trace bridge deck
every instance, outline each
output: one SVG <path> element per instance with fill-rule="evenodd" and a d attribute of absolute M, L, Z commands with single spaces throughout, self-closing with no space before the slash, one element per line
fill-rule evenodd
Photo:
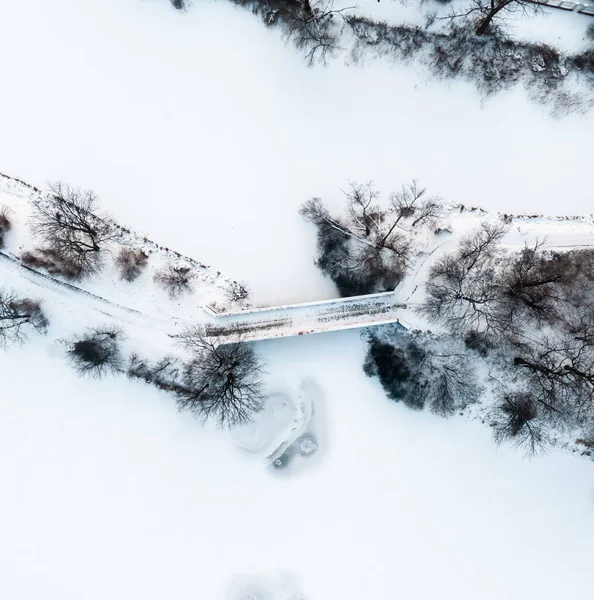
<path fill-rule="evenodd" d="M 303 335 L 396 323 L 405 328 L 409 327 L 401 320 L 402 306 L 395 303 L 395 295 L 393 293 L 368 297 L 346 298 L 330 303 L 308 304 L 254 311 L 231 315 L 219 315 L 205 327 L 207 336 L 217 338 L 223 343 L 231 343 L 239 340 L 252 341 Z"/>

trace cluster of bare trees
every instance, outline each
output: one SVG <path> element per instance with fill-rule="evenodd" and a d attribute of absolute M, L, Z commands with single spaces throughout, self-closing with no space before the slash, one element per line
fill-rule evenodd
<path fill-rule="evenodd" d="M 393 331 L 386 330 L 382 332 L 369 334 L 367 340 L 368 344 L 364 370 L 368 376 L 378 378 L 388 397 L 396 401 L 401 401 L 411 408 L 419 410 L 428 407 L 432 412 L 445 417 L 463 409 L 478 399 L 481 391 L 476 374 L 463 343 L 451 336 L 435 336 L 430 333 Z"/>
<path fill-rule="evenodd" d="M 356 6 L 335 8 L 333 0 L 231 0 L 236 4 L 248 8 L 261 17 L 263 22 L 269 26 L 279 26 L 285 39 L 293 44 L 303 52 L 309 65 L 319 62 L 323 63 L 340 48 L 340 37 L 344 21 L 343 16 Z"/>
<path fill-rule="evenodd" d="M 184 362 L 169 356 L 152 365 L 135 355 L 131 357 L 128 369 L 129 377 L 142 380 L 159 388 L 174 394 L 179 410 L 188 411 L 204 421 L 212 421 L 221 427 L 231 427 L 249 422 L 255 413 L 261 410 L 264 398 L 263 387 L 263 362 L 250 344 L 242 342 L 223 344 L 217 339 L 207 336 L 201 327 L 195 327 L 185 331 L 179 338 L 180 344 L 190 358 Z"/>
<path fill-rule="evenodd" d="M 502 249 L 499 244 L 506 231 L 502 223 L 489 223 L 463 240 L 455 251 L 439 259 L 429 272 L 426 285 L 427 297 L 420 311 L 431 320 L 445 325 L 454 333 L 465 337 L 467 346 L 488 357 L 497 401 L 491 416 L 497 440 L 508 439 L 532 453 L 545 446 L 551 432 L 563 429 L 591 428 L 594 421 L 594 275 L 592 250 L 580 249 L 561 253 L 549 250 L 539 242 L 513 254 Z"/>
<path fill-rule="evenodd" d="M 166 356 L 154 363 L 141 358 L 138 354 L 133 354 L 126 360 L 122 352 L 121 345 L 124 338 L 122 331 L 112 326 L 103 326 L 89 329 L 66 342 L 68 358 L 78 374 L 89 377 L 101 378 L 109 374 L 126 373 L 129 378 L 138 379 L 174 395 L 179 410 L 190 412 L 204 422 L 211 421 L 222 427 L 228 428 L 249 422 L 255 414 L 262 409 L 264 398 L 262 361 L 251 345 L 240 341 L 232 344 L 222 344 L 218 339 L 207 336 L 201 327 L 190 328 L 179 336 L 179 345 L 187 355 L 186 361 L 173 356 Z M 28 322 L 39 328 L 40 322 L 34 323 L 30 315 L 18 313 L 12 316 L 13 329 L 3 328 L 3 304 L 0 296 L 0 344 L 8 339 L 9 335 L 16 339 L 25 333 L 20 329 Z"/>
<path fill-rule="evenodd" d="M 23 252 L 20 257 L 23 264 L 29 267 L 46 269 L 50 274 L 73 280 L 81 279 L 98 271 L 103 267 L 105 255 L 112 250 L 112 244 L 120 234 L 119 228 L 99 210 L 97 197 L 91 190 L 81 190 L 59 182 L 50 185 L 50 194 L 35 203 L 31 225 L 32 232 L 42 242 L 41 246 Z M 134 281 L 142 272 L 147 265 L 148 255 L 140 249 L 129 247 L 122 247 L 115 258 L 115 264 L 122 279 L 129 282 Z M 0 217 L 0 239 L 2 231 L 2 221 Z"/>
<path fill-rule="evenodd" d="M 393 289 L 403 277 L 408 266 L 412 243 L 415 233 L 424 227 L 434 227 L 441 213 L 441 204 L 438 199 L 427 196 L 426 191 L 414 182 L 390 196 L 390 204 L 386 209 L 377 203 L 378 193 L 370 183 L 364 184 L 351 183 L 348 190 L 344 191 L 347 205 L 346 217 L 333 217 L 319 198 L 312 198 L 303 205 L 300 212 L 303 217 L 318 228 L 318 251 L 317 266 L 332 279 L 343 296 L 349 296 Z"/>
<path fill-rule="evenodd" d="M 516 13 L 533 14 L 541 10 L 540 5 L 522 0 L 474 0 L 460 4 L 452 2 L 452 6 L 445 10 L 426 12 L 426 27 L 402 24 L 394 25 L 364 17 L 355 12 L 356 5 L 336 9 L 332 0 L 230 0 L 260 16 L 266 25 L 280 27 L 285 38 L 304 52 L 309 65 L 319 62 L 324 63 L 341 48 L 345 27 L 355 38 L 356 42 L 351 49 L 351 56 L 356 60 L 370 50 L 379 55 L 408 60 L 415 57 L 422 61 L 439 77 L 460 77 L 474 82 L 480 91 L 489 94 L 523 82 L 533 101 L 550 104 L 553 113 L 558 114 L 582 110 L 589 106 L 589 96 L 579 93 L 564 85 L 568 77 L 578 76 L 594 86 L 594 51 L 589 49 L 574 55 L 563 54 L 549 45 L 512 40 L 504 33 L 503 24 Z M 183 10 L 187 4 L 185 0 L 170 0 L 176 8 Z M 437 29 L 432 26 L 437 22 L 446 22 L 449 26 Z M 450 4 L 450 0 L 436 0 L 441 4 Z"/>

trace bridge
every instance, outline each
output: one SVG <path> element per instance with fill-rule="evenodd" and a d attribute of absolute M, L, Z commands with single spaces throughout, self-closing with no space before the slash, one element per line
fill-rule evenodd
<path fill-rule="evenodd" d="M 207 337 L 215 339 L 221 343 L 233 343 L 239 341 L 254 341 L 320 333 L 332 331 L 370 327 L 386 324 L 395 324 L 406 330 L 410 326 L 401 318 L 405 305 L 396 303 L 396 292 L 387 292 L 377 294 L 274 307 L 249 309 L 235 312 L 218 312 L 209 306 L 204 309 L 212 320 L 204 326 Z"/>
<path fill-rule="evenodd" d="M 594 16 L 594 0 L 583 0 L 580 2 L 576 2 L 568 0 L 525 0 L 531 3 L 564 10 L 571 11 L 591 16 Z"/>

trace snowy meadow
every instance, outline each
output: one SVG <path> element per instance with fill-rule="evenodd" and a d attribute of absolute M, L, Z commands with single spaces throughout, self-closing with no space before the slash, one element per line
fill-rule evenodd
<path fill-rule="evenodd" d="M 158 357 L 184 323 L 201 319 L 200 305 L 231 279 L 248 283 L 254 305 L 274 305 L 335 297 L 337 289 L 314 265 L 315 231 L 299 215 L 300 205 L 317 195 L 333 210 L 341 207 L 348 181 L 373 181 L 384 196 L 415 178 L 449 203 L 481 207 L 491 212 L 559 215 L 591 214 L 594 110 L 555 117 L 520 87 L 485 98 L 468 81 L 437 79 L 421 66 L 371 57 L 354 65 L 348 53 L 308 69 L 302 55 L 248 12 L 223 1 L 197 0 L 184 12 L 174 11 L 167 0 L 11 0 L 0 5 L 0 51 L 2 63 L 0 170 L 40 187 L 57 180 L 94 190 L 116 222 L 211 267 L 193 299 L 170 299 L 147 280 L 132 290 L 103 276 L 92 279 L 86 289 L 151 317 L 127 317 L 112 308 L 103 310 L 37 284 L 2 265 L 1 285 L 42 299 L 50 321 L 49 333 L 0 354 L 0 597 L 10 599 L 189 598 L 233 600 L 476 599 L 586 597 L 594 582 L 589 556 L 594 535 L 594 480 L 591 460 L 558 449 L 528 461 L 510 446 L 497 447 L 481 420 L 444 419 L 388 401 L 379 383 L 362 373 L 365 349 L 358 330 L 255 343 L 265 362 L 267 395 L 301 407 L 316 390 L 319 459 L 303 459 L 294 470 L 273 469 L 259 454 L 245 450 L 249 431 L 241 439 L 177 411 L 171 397 L 138 381 L 110 376 L 101 381 L 78 377 L 63 358 L 63 340 L 85 328 L 113 320 L 127 331 L 126 348 Z M 545 41 L 570 52 L 584 50 L 585 16 L 550 12 L 517 24 L 514 36 Z M 385 1 L 360 3 L 361 12 L 394 21 L 412 10 Z M 28 242 L 22 221 L 11 234 L 19 246 Z"/>

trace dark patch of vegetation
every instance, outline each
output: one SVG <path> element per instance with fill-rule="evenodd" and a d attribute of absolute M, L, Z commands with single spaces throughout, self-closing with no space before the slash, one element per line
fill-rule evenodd
<path fill-rule="evenodd" d="M 396 401 L 401 401 L 409 407 L 420 411 L 427 405 L 432 412 L 444 417 L 449 416 L 477 400 L 480 393 L 480 388 L 468 357 L 459 343 L 455 339 L 418 332 L 409 333 L 394 331 L 389 334 L 373 333 L 368 336 L 368 349 L 363 371 L 370 377 L 377 377 L 389 398 Z"/>
<path fill-rule="evenodd" d="M 335 9 L 333 0 L 323 0 L 314 3 L 307 0 L 231 0 L 236 4 L 250 9 L 254 14 L 258 15 L 267 26 L 275 26 L 280 28 L 284 38 L 294 44 L 299 50 L 303 51 L 309 65 L 319 62 L 325 63 L 329 57 L 334 55 L 340 47 L 339 42 L 345 14 L 351 9 L 347 8 Z"/>
<path fill-rule="evenodd" d="M 246 285 L 238 282 L 233 281 L 230 285 L 225 292 L 225 295 L 228 300 L 235 303 L 244 301 L 248 299 L 250 294 L 249 290 Z"/>
<path fill-rule="evenodd" d="M 497 443 L 510 442 L 516 446 L 525 450 L 526 454 L 530 456 L 534 455 L 546 448 L 548 427 L 539 419 L 538 402 L 528 393 L 522 393 L 502 394 L 491 414 L 492 424 L 495 439 Z"/>
<path fill-rule="evenodd" d="M 126 281 L 131 282 L 138 278 L 146 266 L 148 259 L 148 255 L 140 249 L 125 247 L 121 249 L 116 258 L 116 264 L 120 273 L 120 278 Z"/>
<path fill-rule="evenodd" d="M 27 338 L 27 330 L 33 329 L 41 334 L 46 334 L 49 322 L 41 308 L 41 303 L 36 300 L 28 298 L 22 298 L 9 291 L 0 290 L 0 347 L 6 348 L 11 343 L 23 343 Z"/>
<path fill-rule="evenodd" d="M 551 251 L 538 242 L 512 254 L 498 245 L 505 232 L 503 225 L 485 224 L 479 231 L 463 240 L 455 251 L 439 259 L 430 270 L 426 285 L 427 298 L 420 310 L 431 320 L 446 325 L 454 335 L 463 335 L 466 345 L 488 360 L 498 399 L 492 414 L 492 421 L 497 442 L 509 440 L 532 454 L 544 448 L 550 439 L 549 432 L 590 428 L 594 420 L 594 274 L 591 248 L 563 252 Z"/>
<path fill-rule="evenodd" d="M 192 291 L 192 282 L 195 277 L 194 271 L 189 266 L 180 266 L 170 265 L 164 269 L 157 272 L 154 277 L 154 281 L 163 287 L 169 294 L 173 298 L 177 298 L 183 293 L 188 293 Z"/>
<path fill-rule="evenodd" d="M 534 101 L 551 104 L 554 113 L 559 114 L 584 110 L 592 106 L 589 96 L 571 92 L 562 84 L 573 72 L 582 75 L 588 85 L 594 85 L 594 50 L 572 55 L 564 55 L 548 45 L 511 40 L 502 30 L 504 20 L 515 12 L 530 13 L 538 12 L 541 8 L 537 5 L 519 0 L 475 0 L 461 12 L 451 11 L 439 18 L 436 11 L 427 15 L 427 28 L 404 24 L 393 25 L 355 14 L 355 6 L 335 10 L 332 0 L 312 3 L 307 0 L 230 0 L 236 4 L 247 8 L 260 17 L 267 26 L 279 27 L 285 39 L 304 52 L 309 65 L 319 62 L 324 63 L 340 50 L 345 27 L 353 33 L 357 41 L 351 55 L 356 61 L 368 50 L 403 61 L 420 60 L 437 76 L 447 78 L 459 77 L 473 82 L 482 93 L 492 94 L 522 82 Z M 438 31 L 428 29 L 437 21 L 446 19 L 449 23 L 448 28 Z M 451 0 L 436 0 L 446 5 Z"/>
<path fill-rule="evenodd" d="M 123 361 L 120 349 L 122 334 L 121 330 L 113 327 L 91 328 L 80 336 L 73 339 L 69 344 L 67 354 L 76 371 L 81 375 L 100 378 L 108 374 L 122 371 Z"/>
<path fill-rule="evenodd" d="M 590 106 L 589 99 L 569 92 L 562 84 L 571 73 L 582 73 L 590 85 L 594 85 L 592 56 L 587 52 L 577 55 L 563 55 L 550 46 L 512 40 L 496 29 L 488 35 L 475 35 L 475 31 L 467 26 L 455 25 L 445 32 L 428 31 L 419 27 L 406 25 L 391 25 L 359 16 L 347 16 L 346 20 L 359 42 L 353 50 L 353 59 L 359 58 L 366 49 L 374 51 L 377 55 L 386 56 L 405 61 L 416 59 L 422 61 L 435 75 L 445 78 L 459 77 L 473 82 L 480 91 L 486 94 L 492 94 L 520 83 L 524 85 L 534 101 L 552 104 L 553 112 L 562 114 L 576 110 L 582 110 Z"/>
<path fill-rule="evenodd" d="M 69 280 L 80 280 L 83 276 L 83 271 L 80 262 L 73 260 L 71 256 L 65 256 L 60 254 L 57 250 L 49 248 L 36 248 L 33 250 L 24 252 L 20 257 L 21 262 L 26 266 L 33 269 L 45 269 L 49 274 L 61 276 Z"/>
<path fill-rule="evenodd" d="M 346 218 L 337 218 L 332 216 L 319 198 L 312 198 L 303 205 L 300 212 L 303 217 L 317 227 L 318 239 L 318 257 L 315 264 L 333 280 L 342 296 L 351 296 L 389 290 L 393 289 L 402 280 L 407 268 L 413 236 L 424 226 L 433 227 L 441 212 L 441 205 L 437 198 L 426 197 L 426 191 L 413 183 L 390 197 L 389 208 L 381 208 L 377 202 L 378 194 L 370 183 L 364 185 L 351 183 L 349 189 L 344 192 L 347 201 Z"/>
<path fill-rule="evenodd" d="M 0 249 L 4 248 L 5 240 L 5 235 L 12 229 L 12 224 L 7 207 L 0 206 Z"/>
<path fill-rule="evenodd" d="M 262 380 L 263 370 L 262 361 L 250 345 L 242 342 L 221 345 L 217 339 L 206 336 L 203 330 L 197 327 L 186 331 L 180 337 L 180 344 L 189 354 L 189 359 L 186 363 L 169 356 L 151 364 L 134 353 L 130 358 L 126 372 L 131 379 L 139 379 L 174 395 L 179 410 L 190 412 L 204 422 L 213 421 L 220 427 L 230 428 L 250 421 L 255 413 L 262 409 L 264 397 Z"/>

